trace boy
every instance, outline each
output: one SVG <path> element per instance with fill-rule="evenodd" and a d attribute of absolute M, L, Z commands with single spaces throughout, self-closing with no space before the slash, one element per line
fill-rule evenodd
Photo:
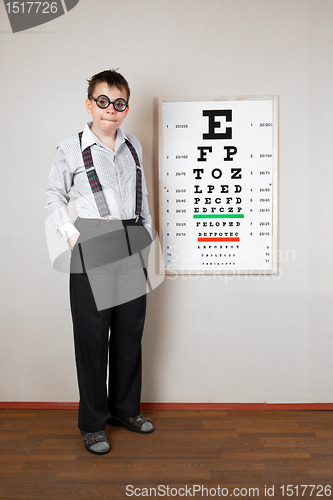
<path fill-rule="evenodd" d="M 80 398 L 78 424 L 86 449 L 95 454 L 104 454 L 110 452 L 110 444 L 105 432 L 107 422 L 141 433 L 152 433 L 154 428 L 149 419 L 140 414 L 141 374 L 141 343 L 146 307 L 146 285 L 148 252 L 151 241 L 151 218 L 149 214 L 146 185 L 142 166 L 142 155 L 140 143 L 134 136 L 124 133 L 120 128 L 129 111 L 130 88 L 124 77 L 115 70 L 107 70 L 93 76 L 89 81 L 86 109 L 92 116 L 92 122 L 87 124 L 83 132 L 70 137 L 59 145 L 49 178 L 47 190 L 47 209 L 53 218 L 58 235 L 65 237 L 71 250 L 70 296 L 77 370 Z M 69 191 L 77 198 L 78 217 L 74 224 L 68 213 Z M 106 384 L 108 362 L 109 368 L 108 395 Z"/>

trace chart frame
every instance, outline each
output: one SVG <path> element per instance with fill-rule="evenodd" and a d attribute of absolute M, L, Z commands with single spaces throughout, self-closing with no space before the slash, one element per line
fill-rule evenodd
<path fill-rule="evenodd" d="M 194 97 L 159 97 L 158 102 L 159 144 L 159 234 L 161 243 L 160 272 L 167 274 L 246 274 L 257 275 L 278 274 L 278 132 L 278 95 L 262 95 L 254 96 L 250 96 Z M 215 108 L 219 103 L 228 104 L 236 101 L 241 102 L 253 101 L 251 102 L 271 101 L 272 107 L 272 169 L 271 180 L 272 178 L 271 205 L 272 210 L 271 219 L 271 255 L 270 268 L 266 269 L 262 267 L 245 269 L 215 269 L 183 269 L 176 266 L 169 270 L 166 264 L 166 254 L 165 247 L 166 237 L 165 220 L 166 218 L 164 198 L 166 185 L 165 184 L 166 157 L 165 150 L 165 137 L 166 131 L 163 113 L 164 104 L 173 103 L 181 107 L 183 103 L 187 103 L 187 107 L 191 103 L 202 103 L 211 105 L 213 103 Z M 212 117 L 212 121 L 217 118 Z"/>

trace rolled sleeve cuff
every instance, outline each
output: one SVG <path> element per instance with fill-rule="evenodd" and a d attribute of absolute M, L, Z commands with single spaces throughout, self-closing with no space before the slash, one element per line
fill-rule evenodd
<path fill-rule="evenodd" d="M 68 241 L 69 238 L 75 234 L 80 234 L 72 222 L 67 222 L 62 226 L 58 228 L 59 231 L 66 241 Z"/>
<path fill-rule="evenodd" d="M 144 227 L 146 228 L 150 235 L 153 240 L 153 236 L 152 225 L 150 223 L 143 222 Z"/>

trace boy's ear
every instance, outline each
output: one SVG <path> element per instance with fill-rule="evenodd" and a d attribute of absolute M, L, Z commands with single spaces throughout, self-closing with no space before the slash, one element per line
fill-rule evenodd
<path fill-rule="evenodd" d="M 90 114 L 92 113 L 91 106 L 91 100 L 87 98 L 85 102 L 86 111 Z"/>

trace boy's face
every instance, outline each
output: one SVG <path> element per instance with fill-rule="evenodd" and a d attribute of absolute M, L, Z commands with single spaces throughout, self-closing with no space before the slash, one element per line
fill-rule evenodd
<path fill-rule="evenodd" d="M 90 99 L 86 99 L 86 109 L 88 113 L 92 115 L 93 127 L 96 134 L 115 136 L 116 131 L 122 124 L 128 113 L 129 108 L 127 107 L 124 111 L 120 112 L 115 110 L 113 104 L 110 104 L 106 109 L 102 109 L 97 106 L 96 102 Z M 117 99 L 121 98 L 127 101 L 126 91 L 120 90 L 116 87 L 109 87 L 106 82 L 101 82 L 97 84 L 93 93 L 93 97 L 96 98 L 101 95 L 107 96 L 112 103 Z"/>

